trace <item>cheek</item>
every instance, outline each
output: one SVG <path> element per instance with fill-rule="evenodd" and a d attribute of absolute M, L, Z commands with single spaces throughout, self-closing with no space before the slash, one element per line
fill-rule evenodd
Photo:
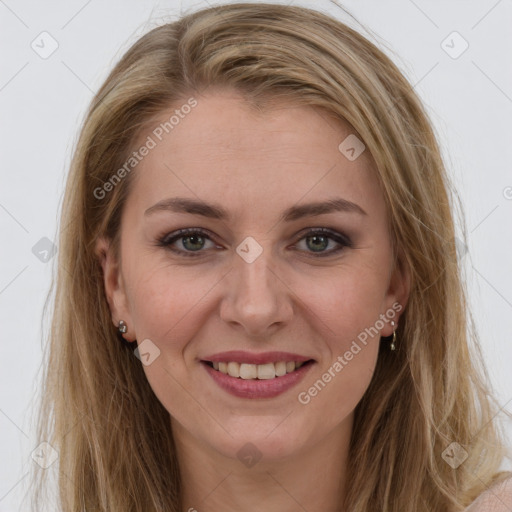
<path fill-rule="evenodd" d="M 299 389 L 296 397 L 299 416 L 309 419 L 306 421 L 310 424 L 311 434 L 314 440 L 320 440 L 330 431 L 343 422 L 351 415 L 361 400 L 371 381 L 377 360 L 378 344 L 372 343 L 365 346 L 361 345 L 340 353 L 336 358 L 323 366 Z M 350 361 L 347 357 L 347 353 L 351 354 Z"/>
<path fill-rule="evenodd" d="M 198 267 L 191 266 L 178 268 L 158 263 L 151 268 L 147 266 L 137 268 L 133 266 L 127 281 L 135 284 L 129 288 L 130 306 L 133 321 L 137 329 L 137 338 L 141 337 L 153 339 L 158 343 L 167 343 L 171 340 L 186 340 L 188 330 L 198 328 L 197 322 L 191 321 L 203 307 L 204 303 L 208 300 L 208 295 L 223 276 L 210 272 L 198 272 Z"/>
<path fill-rule="evenodd" d="M 340 419 L 345 417 L 358 403 L 370 383 L 376 364 L 380 342 L 380 331 L 382 327 L 381 315 L 386 291 L 386 282 L 382 275 L 374 269 L 367 267 L 363 270 L 352 268 L 345 268 L 331 273 L 328 279 L 309 279 L 298 292 L 304 299 L 304 311 L 309 313 L 309 321 L 314 327 L 315 337 L 323 344 L 322 359 L 317 370 L 302 387 L 303 397 L 299 402 L 311 404 L 311 409 L 321 411 L 332 407 L 333 418 Z"/>
<path fill-rule="evenodd" d="M 362 331 L 374 325 L 382 312 L 387 290 L 387 283 L 385 277 L 374 267 L 357 267 L 352 264 L 335 269 L 331 269 L 309 277 L 299 276 L 295 280 L 293 289 L 304 305 L 304 310 L 311 312 L 311 318 L 324 335 L 324 339 L 329 339 L 335 344 L 339 344 L 342 349 L 344 342 L 355 337 Z"/>
<path fill-rule="evenodd" d="M 352 275 L 339 273 L 338 278 L 333 279 L 328 283 L 319 282 L 308 287 L 309 292 L 305 310 L 312 311 L 311 320 L 314 324 L 314 331 L 319 344 L 323 344 L 320 364 L 304 383 L 298 391 L 297 400 L 307 416 L 323 418 L 323 423 L 319 431 L 327 430 L 345 419 L 355 408 L 363 396 L 371 381 L 376 365 L 380 343 L 380 328 L 379 322 L 384 295 L 384 287 L 376 274 L 371 279 L 368 273 L 365 279 L 354 279 Z M 329 420 L 324 412 L 329 410 Z"/>
<path fill-rule="evenodd" d="M 184 356 L 185 349 L 201 328 L 204 321 L 198 315 L 204 315 L 208 294 L 219 280 L 216 276 L 203 272 L 199 278 L 197 268 L 189 267 L 176 268 L 164 263 L 146 261 L 146 265 L 125 265 L 131 270 L 127 275 L 127 282 L 131 283 L 129 290 L 131 314 L 136 330 L 138 344 L 147 339 L 151 340 L 158 348 L 158 355 L 150 364 L 142 366 L 154 394 L 170 414 L 185 422 L 191 417 L 202 417 L 204 411 L 198 404 L 199 394 L 194 393 L 190 381 L 190 362 Z M 184 416 L 183 411 L 188 411 Z"/>

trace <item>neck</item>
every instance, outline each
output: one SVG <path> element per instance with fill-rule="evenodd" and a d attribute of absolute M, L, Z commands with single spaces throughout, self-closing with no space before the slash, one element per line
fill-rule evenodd
<path fill-rule="evenodd" d="M 180 469 L 182 485 L 182 512 L 215 512 L 222 510 L 227 512 L 242 510 L 249 512 L 261 511 L 263 503 L 266 512 L 295 512 L 299 510 L 319 510 L 337 512 L 341 510 L 344 496 L 350 434 L 354 415 L 350 415 L 344 422 L 319 441 L 285 458 L 269 460 L 264 457 L 251 467 L 247 467 L 238 460 L 221 455 L 210 447 L 206 447 L 179 426 L 176 422 L 172 422 Z"/>

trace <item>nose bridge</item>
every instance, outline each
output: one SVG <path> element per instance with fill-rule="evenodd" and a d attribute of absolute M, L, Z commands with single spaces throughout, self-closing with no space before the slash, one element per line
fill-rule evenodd
<path fill-rule="evenodd" d="M 286 293 L 280 280 L 276 275 L 276 266 L 272 264 L 273 254 L 271 247 L 267 244 L 259 243 L 254 237 L 247 237 L 237 246 L 231 274 L 230 292 L 223 305 L 222 315 L 225 321 L 242 324 L 248 332 L 255 334 L 263 331 L 272 324 L 286 322 L 291 314 L 291 306 L 286 298 Z"/>
<path fill-rule="evenodd" d="M 238 293 L 244 294 L 244 296 L 238 297 L 246 303 L 256 302 L 257 299 L 265 299 L 272 302 L 275 298 L 276 291 L 273 283 L 275 276 L 271 269 L 272 265 L 272 250 L 269 244 L 263 245 L 263 241 L 258 242 L 254 237 L 247 237 L 237 246 L 236 251 L 238 258 L 235 258 L 235 268 Z"/>

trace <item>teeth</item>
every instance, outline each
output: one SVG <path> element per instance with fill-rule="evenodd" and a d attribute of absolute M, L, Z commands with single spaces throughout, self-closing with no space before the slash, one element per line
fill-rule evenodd
<path fill-rule="evenodd" d="M 243 363 L 245 364 L 240 364 L 240 378 L 245 379 L 253 379 L 257 378 L 258 372 L 257 365 L 253 364 L 247 364 Z"/>
<path fill-rule="evenodd" d="M 235 378 L 241 378 L 247 380 L 258 379 L 263 380 L 267 380 L 282 376 L 288 373 L 290 373 L 301 367 L 304 363 L 302 362 L 284 361 L 273 363 L 268 363 L 259 365 L 234 362 L 213 362 L 213 367 L 222 373 Z"/>
<path fill-rule="evenodd" d="M 227 365 L 227 373 L 232 377 L 238 378 L 240 375 L 240 364 L 236 362 L 228 362 Z"/>
<path fill-rule="evenodd" d="M 274 364 L 275 366 L 275 374 L 277 377 L 285 375 L 287 372 L 287 366 L 286 362 L 282 361 Z M 292 361 L 294 368 L 295 366 L 295 365 Z"/>
<path fill-rule="evenodd" d="M 258 374 L 258 379 L 272 379 L 276 376 L 274 363 L 266 363 L 268 364 L 259 365 L 257 366 Z"/>

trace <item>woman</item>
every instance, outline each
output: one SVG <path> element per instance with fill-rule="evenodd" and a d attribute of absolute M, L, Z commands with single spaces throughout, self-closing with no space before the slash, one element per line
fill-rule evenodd
<path fill-rule="evenodd" d="M 295 510 L 406 512 L 488 510 L 509 500 L 510 475 L 499 471 L 506 450 L 494 419 L 497 408 L 469 352 L 477 336 L 467 333 L 466 305 L 458 267 L 448 182 L 429 120 L 413 90 L 395 66 L 380 50 L 342 23 L 309 9 L 263 4 L 235 4 L 202 10 L 146 33 L 120 60 L 92 102 L 75 152 L 65 194 L 56 295 L 39 437 L 59 452 L 59 499 L 62 510 L 140 511 Z"/>

